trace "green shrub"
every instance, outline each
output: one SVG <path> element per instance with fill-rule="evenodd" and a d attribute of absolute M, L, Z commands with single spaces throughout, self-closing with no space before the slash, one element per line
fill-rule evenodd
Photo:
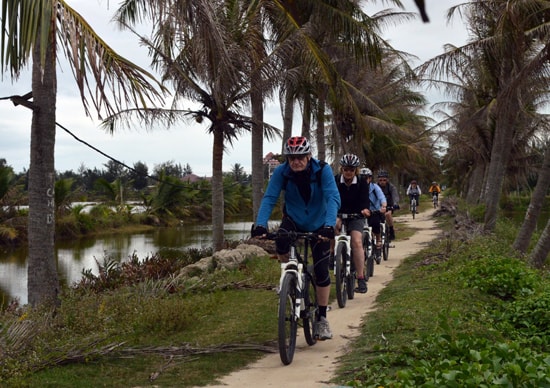
<path fill-rule="evenodd" d="M 536 286 L 540 281 L 538 273 L 530 268 L 521 260 L 512 258 L 488 256 L 469 261 L 462 269 L 460 275 L 465 287 L 472 287 L 499 298 L 503 300 L 508 300 L 515 299 L 520 296 L 524 296 L 532 294 Z"/>

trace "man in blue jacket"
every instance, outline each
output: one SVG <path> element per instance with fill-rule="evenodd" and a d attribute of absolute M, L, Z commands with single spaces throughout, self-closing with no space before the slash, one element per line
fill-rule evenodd
<path fill-rule="evenodd" d="M 340 203 L 340 195 L 331 168 L 318 160 L 312 158 L 310 143 L 305 137 L 298 136 L 289 138 L 285 144 L 284 151 L 287 161 L 276 168 L 273 173 L 261 203 L 256 222 L 252 232 L 252 237 L 259 237 L 267 234 L 267 227 L 269 218 L 282 190 L 284 190 L 284 202 L 283 217 L 280 228 L 286 230 L 305 232 L 317 232 L 320 236 L 329 239 L 315 241 L 312 245 L 312 255 L 314 263 L 314 269 L 317 286 L 316 290 L 319 309 L 319 313 L 314 326 L 314 333 L 320 340 L 331 339 L 332 335 L 326 316 L 331 284 L 329 269 L 330 240 L 334 239 L 334 228 Z M 276 240 L 276 249 L 281 262 L 288 261 L 289 241 L 284 239 Z"/>

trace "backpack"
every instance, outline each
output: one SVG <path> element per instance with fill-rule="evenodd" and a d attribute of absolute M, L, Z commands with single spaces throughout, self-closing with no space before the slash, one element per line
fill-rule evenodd
<path fill-rule="evenodd" d="M 319 187 L 321 187 L 322 173 L 324 168 L 326 164 L 328 163 L 320 159 L 319 163 L 321 168 L 317 171 L 315 175 L 315 179 Z M 283 181 L 282 190 L 286 190 L 286 187 L 289 179 L 285 174 L 283 177 Z"/>

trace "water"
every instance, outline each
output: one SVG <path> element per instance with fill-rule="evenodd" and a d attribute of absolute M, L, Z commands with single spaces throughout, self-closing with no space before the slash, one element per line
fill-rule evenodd
<path fill-rule="evenodd" d="M 144 233 L 107 235 L 95 238 L 87 238 L 58 242 L 55 248 L 60 281 L 66 284 L 71 284 L 81 279 L 83 270 L 91 269 L 93 274 L 98 274 L 98 261 L 101 265 L 105 256 L 122 263 L 135 253 L 141 259 L 156 253 L 167 256 L 173 256 L 189 248 L 208 248 L 212 246 L 211 224 L 194 224 L 170 228 L 160 228 Z M 5 251 L 0 251 L 0 307 L 5 306 L 11 299 L 18 298 L 21 304 L 27 304 L 27 263 L 28 249 L 24 247 L 15 250 Z M 252 221 L 226 223 L 224 229 L 225 239 L 235 241 L 249 237 Z"/>

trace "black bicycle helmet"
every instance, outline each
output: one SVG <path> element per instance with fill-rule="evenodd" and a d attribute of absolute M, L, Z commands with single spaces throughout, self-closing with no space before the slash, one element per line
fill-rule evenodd
<path fill-rule="evenodd" d="M 340 160 L 340 165 L 343 167 L 353 167 L 355 168 L 359 166 L 360 162 L 359 157 L 353 154 L 344 154 Z"/>
<path fill-rule="evenodd" d="M 305 155 L 310 153 L 311 149 L 309 141 L 305 137 L 299 136 L 290 137 L 285 144 L 284 151 L 284 155 Z"/>
<path fill-rule="evenodd" d="M 384 170 L 380 170 L 378 173 L 378 178 L 389 178 L 389 176 L 388 172 Z"/>

